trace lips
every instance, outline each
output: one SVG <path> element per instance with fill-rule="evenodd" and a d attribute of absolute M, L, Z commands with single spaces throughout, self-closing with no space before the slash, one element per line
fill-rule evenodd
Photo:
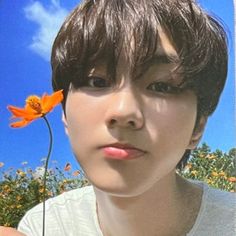
<path fill-rule="evenodd" d="M 146 152 L 131 145 L 125 144 L 116 143 L 114 144 L 107 145 L 102 147 L 103 152 L 105 156 L 105 158 L 109 159 L 122 160 L 129 160 L 138 158 L 144 155 Z"/>

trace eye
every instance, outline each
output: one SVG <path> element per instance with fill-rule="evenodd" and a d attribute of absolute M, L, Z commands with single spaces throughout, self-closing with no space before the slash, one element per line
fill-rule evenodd
<path fill-rule="evenodd" d="M 87 82 L 86 86 L 94 88 L 104 88 L 109 87 L 111 86 L 111 82 L 108 80 L 100 77 L 94 76 L 88 76 L 87 78 Z"/>
<path fill-rule="evenodd" d="M 162 93 L 179 93 L 181 92 L 181 88 L 177 87 L 167 83 L 163 82 L 153 82 L 155 83 L 151 83 L 147 88 L 149 90 L 151 90 L 155 92 Z"/>

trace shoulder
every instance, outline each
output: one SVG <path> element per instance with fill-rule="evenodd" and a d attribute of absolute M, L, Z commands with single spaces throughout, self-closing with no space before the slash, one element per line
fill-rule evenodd
<path fill-rule="evenodd" d="M 56 235 L 51 233 L 51 231 L 55 233 L 55 229 L 60 230 L 80 230 L 77 223 L 88 225 L 94 224 L 93 221 L 96 210 L 96 200 L 93 188 L 92 186 L 89 186 L 77 189 L 66 192 L 56 197 L 50 199 L 45 202 L 46 222 L 48 225 L 47 230 L 49 235 Z M 42 203 L 36 206 L 27 212 L 21 221 L 18 227 L 19 230 L 30 235 L 30 233 L 34 232 L 34 235 L 40 235 L 42 231 L 43 207 Z M 86 219 L 90 219 L 90 221 L 85 222 Z M 74 219 L 76 219 L 76 223 Z"/>
<path fill-rule="evenodd" d="M 203 193 L 201 207 L 196 221 L 193 230 L 191 230 L 195 233 L 190 235 L 200 235 L 204 236 L 215 235 L 219 235 L 230 236 L 235 235 L 236 231 L 236 194 L 212 188 L 205 184 L 202 184 L 203 188 Z"/>
<path fill-rule="evenodd" d="M 202 200 L 202 207 L 216 207 L 216 209 L 226 210 L 226 212 L 230 212 L 234 210 L 236 207 L 235 202 L 236 204 L 236 193 L 234 192 L 229 192 L 218 189 L 211 187 L 205 183 L 200 181 L 191 180 L 189 181 L 199 186 L 203 189 Z"/>
<path fill-rule="evenodd" d="M 206 207 L 211 208 L 211 211 L 222 211 L 221 214 L 228 214 L 230 215 L 235 213 L 236 207 L 236 193 L 234 193 L 223 191 L 206 186 L 205 187 L 205 195 L 203 200 L 205 201 Z"/>

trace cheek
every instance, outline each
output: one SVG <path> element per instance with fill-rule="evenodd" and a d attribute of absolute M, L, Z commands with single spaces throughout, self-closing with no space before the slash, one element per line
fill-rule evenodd
<path fill-rule="evenodd" d="M 149 120 L 147 123 L 147 128 L 152 140 L 157 140 L 163 144 L 160 145 L 167 146 L 176 145 L 183 148 L 188 145 L 191 139 L 192 133 L 194 128 L 196 117 L 196 99 L 193 95 L 191 96 L 183 96 L 182 98 L 165 100 L 161 101 L 157 101 L 155 105 L 153 102 L 151 108 L 147 112 L 147 116 Z"/>
<path fill-rule="evenodd" d="M 79 93 L 75 92 L 74 94 L 73 92 L 68 95 L 66 103 L 66 116 L 68 129 L 68 133 L 71 145 L 73 150 L 77 155 L 78 152 L 81 156 L 84 155 L 88 155 L 87 151 L 88 145 L 93 144 L 94 138 L 95 140 L 95 130 L 97 130 L 99 125 L 100 129 L 103 127 L 101 124 L 105 111 L 104 110 L 104 106 L 99 105 L 99 100 L 95 95 L 94 97 L 86 95 L 85 93 Z"/>
<path fill-rule="evenodd" d="M 91 124 L 90 118 L 91 119 L 95 118 L 91 114 L 91 110 L 87 105 L 85 100 L 76 94 L 71 93 L 73 94 L 69 94 L 66 103 L 66 116 L 68 132 L 69 138 L 73 149 L 78 149 L 84 146 L 84 140 L 86 140 L 87 139 L 85 135 L 90 134 L 89 130 L 90 126 L 86 124 Z M 83 106 L 80 105 L 83 104 Z"/>

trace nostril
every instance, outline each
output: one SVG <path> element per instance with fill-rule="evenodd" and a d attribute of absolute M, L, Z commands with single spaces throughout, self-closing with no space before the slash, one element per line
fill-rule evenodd
<path fill-rule="evenodd" d="M 111 124 L 109 125 L 113 125 L 117 122 L 116 121 L 115 119 L 111 119 L 109 123 Z"/>
<path fill-rule="evenodd" d="M 128 123 L 131 127 L 135 127 L 136 126 L 134 121 L 128 121 Z"/>

